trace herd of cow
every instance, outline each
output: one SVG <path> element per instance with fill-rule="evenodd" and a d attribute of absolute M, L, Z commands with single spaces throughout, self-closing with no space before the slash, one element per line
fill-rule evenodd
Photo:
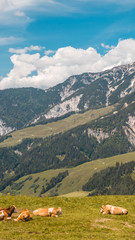
<path fill-rule="evenodd" d="M 61 208 L 40 208 L 32 212 L 36 216 L 44 216 L 57 217 L 62 214 L 62 212 Z M 101 208 L 101 213 L 105 214 L 109 214 L 120 215 L 127 214 L 128 212 L 128 210 L 121 207 L 118 207 L 110 205 L 103 205 Z M 11 219 L 11 216 L 13 213 L 17 213 L 16 207 L 14 205 L 7 208 L 0 208 L 0 220 L 4 220 L 6 221 Z M 32 215 L 28 209 L 23 209 L 20 214 L 17 218 L 18 219 L 13 219 L 18 222 L 19 220 L 24 221 L 28 221 L 32 219 Z"/>
<path fill-rule="evenodd" d="M 39 216 L 46 216 L 57 217 L 62 214 L 62 212 L 61 208 L 40 208 L 34 211 L 33 212 L 34 215 Z M 11 219 L 11 216 L 13 213 L 17 213 L 16 207 L 14 206 L 15 205 L 11 206 L 7 208 L 0 208 L 0 220 L 4 220 L 6 221 Z M 32 219 L 32 216 L 29 210 L 27 209 L 23 209 L 20 214 L 17 218 L 18 219 L 13 219 L 18 222 L 20 220 L 24 221 L 28 221 Z"/>

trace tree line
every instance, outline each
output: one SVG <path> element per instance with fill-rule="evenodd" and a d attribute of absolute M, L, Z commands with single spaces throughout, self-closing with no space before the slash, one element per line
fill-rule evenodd
<path fill-rule="evenodd" d="M 118 161 L 114 167 L 109 167 L 94 174 L 82 188 L 85 191 L 90 191 L 90 192 L 89 196 L 96 195 L 100 195 L 98 194 L 105 195 L 131 195 L 135 194 L 135 181 L 133 177 L 132 179 L 132 175 L 134 171 L 135 165 L 135 161 L 132 161 L 124 164 L 123 163 L 119 164 Z"/>

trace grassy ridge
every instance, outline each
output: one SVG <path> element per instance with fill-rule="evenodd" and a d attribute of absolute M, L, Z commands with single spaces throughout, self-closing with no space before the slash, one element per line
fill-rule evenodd
<path fill-rule="evenodd" d="M 13 218 L 20 214 L 21 209 L 26 208 L 32 211 L 40 207 L 49 207 L 60 206 L 64 214 L 58 218 L 47 218 L 43 217 L 33 216 L 33 220 L 26 222 L 18 222 L 13 221 L 13 219 L 7 222 L 0 222 L 0 239 L 5 240 L 13 239 L 16 240 L 44 240 L 42 239 L 51 240 L 81 240 L 79 239 L 111 240 L 117 239 L 118 240 L 133 240 L 135 237 L 135 196 L 100 196 L 96 197 L 66 198 L 55 197 L 53 198 L 41 198 L 21 196 L 17 197 L 11 196 L 0 197 L 0 206 L 6 207 L 12 204 L 16 206 L 18 210 L 18 214 L 13 214 Z M 102 215 L 100 212 L 100 207 L 104 204 L 112 204 L 117 206 L 121 206 L 128 209 L 129 212 L 128 215 L 119 216 L 109 215 Z"/>
<path fill-rule="evenodd" d="M 24 182 L 22 188 L 18 190 L 16 189 L 15 185 L 9 186 L 2 192 L 7 193 L 20 194 L 24 195 L 37 196 L 41 193 L 42 185 L 46 186 L 46 183 L 49 182 L 52 177 L 55 177 L 61 172 L 68 170 L 69 174 L 66 178 L 63 179 L 61 183 L 56 185 L 57 186 L 50 190 L 44 195 L 46 196 L 50 195 L 55 194 L 61 195 L 77 191 L 81 191 L 83 186 L 95 172 L 98 172 L 103 169 L 108 167 L 113 166 L 117 163 L 115 162 L 124 163 L 134 161 L 135 157 L 135 152 L 131 152 L 131 153 L 124 154 L 108 158 L 95 160 L 95 161 L 88 162 L 73 168 L 67 168 L 61 169 L 49 170 L 39 173 L 28 175 L 21 178 L 14 183 L 17 184 Z M 40 187 L 36 188 L 36 192 L 34 192 L 34 188 L 38 185 Z"/>
<path fill-rule="evenodd" d="M 67 131 L 80 125 L 82 125 L 98 118 L 111 112 L 116 108 L 113 106 L 109 106 L 107 107 L 95 110 L 91 110 L 87 111 L 84 113 L 76 114 L 72 115 L 69 117 L 59 121 L 50 123 L 43 125 L 38 125 L 34 127 L 25 128 L 21 130 L 16 131 L 10 134 L 11 137 L 0 143 L 0 147 L 8 147 L 16 145 L 20 143 L 25 138 L 44 138 L 53 135 L 63 132 Z"/>

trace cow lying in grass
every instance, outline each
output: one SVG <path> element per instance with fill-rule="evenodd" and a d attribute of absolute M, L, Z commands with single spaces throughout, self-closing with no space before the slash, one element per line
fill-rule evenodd
<path fill-rule="evenodd" d="M 3 210 L 0 210 L 0 220 L 5 220 L 6 221 L 11 219 L 12 218 L 7 216 L 9 215 Z"/>
<path fill-rule="evenodd" d="M 18 222 L 19 220 L 24 221 L 28 221 L 32 219 L 32 215 L 31 215 L 29 210 L 26 209 L 22 210 L 22 211 L 18 217 L 17 219 L 13 219 Z"/>
<path fill-rule="evenodd" d="M 101 213 L 106 214 L 121 215 L 129 213 L 128 212 L 128 210 L 121 207 L 118 207 L 110 205 L 103 205 L 101 208 Z"/>
<path fill-rule="evenodd" d="M 61 208 L 40 208 L 34 211 L 33 212 L 34 215 L 37 216 L 46 216 L 57 217 L 62 214 L 62 212 Z"/>
<path fill-rule="evenodd" d="M 8 207 L 10 208 L 0 208 L 0 220 L 10 220 L 11 219 L 11 215 L 14 213 L 17 213 L 16 207 L 13 205 L 13 206 Z"/>

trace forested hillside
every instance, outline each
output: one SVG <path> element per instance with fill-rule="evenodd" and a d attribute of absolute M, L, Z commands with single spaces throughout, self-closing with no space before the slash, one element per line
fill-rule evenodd
<path fill-rule="evenodd" d="M 48 121 L 53 121 L 53 124 L 59 123 L 59 118 L 65 118 L 70 114 L 76 112 L 85 113 L 85 122 L 81 121 L 80 124 L 76 124 L 77 119 L 73 118 L 68 129 L 64 128 L 59 124 L 53 132 L 51 126 L 47 126 L 50 133 L 46 136 L 39 134 L 37 139 L 34 134 L 34 127 L 32 129 L 31 138 L 22 139 L 23 132 L 20 133 L 20 138 L 16 140 L 17 144 L 11 147 L 0 148 L 0 163 L 1 167 L 0 178 L 0 190 L 4 189 L 14 181 L 25 175 L 36 173 L 50 169 L 58 169 L 74 167 L 101 158 L 105 158 L 130 152 L 135 150 L 135 96 L 134 85 L 135 63 L 128 65 L 114 68 L 110 70 L 95 74 L 87 73 L 80 75 L 71 77 L 63 83 L 56 86 L 45 91 L 38 89 L 31 88 L 2 90 L 0 96 L 0 131 L 5 131 L 0 139 L 1 142 L 8 138 L 8 140 L 12 140 L 12 135 L 3 135 L 9 131 L 22 128 L 22 132 L 24 125 L 27 132 L 29 124 L 35 125 L 40 123 L 44 124 Z M 99 109 L 100 113 L 95 113 L 85 112 L 89 109 Z M 116 106 L 108 106 L 114 102 Z M 39 129 L 42 133 L 42 124 Z M 52 181 L 58 182 L 57 178 Z M 102 108 L 107 105 L 109 108 Z M 47 184 L 53 185 L 51 182 Z M 82 113 L 82 120 L 84 116 Z M 87 115 L 88 121 L 86 120 Z M 5 127 L 10 126 L 10 128 Z"/>
<path fill-rule="evenodd" d="M 128 163 L 122 164 L 116 163 L 116 166 L 114 167 L 110 167 L 103 170 L 98 173 L 95 173 L 83 187 L 82 189 L 85 191 L 88 191 L 92 192 L 88 195 L 99 195 L 97 194 L 106 195 L 134 195 L 135 193 L 135 178 L 133 178 L 134 177 L 135 161 L 133 161 Z M 133 176 L 132 178 L 131 174 L 133 174 Z"/>
<path fill-rule="evenodd" d="M 45 91 L 40 89 L 30 88 L 21 88 L 19 89 L 12 89 L 0 90 L 0 120 L 1 118 L 3 122 L 5 122 L 7 126 L 9 126 L 13 128 L 19 129 L 23 127 L 28 124 L 31 120 L 37 117 L 40 113 L 46 111 L 48 108 L 48 104 L 52 104 L 52 100 L 57 103 L 57 97 L 55 94 L 52 98 L 52 94 L 45 93 Z"/>
<path fill-rule="evenodd" d="M 125 153 L 135 150 L 134 141 L 132 133 L 134 129 L 134 126 L 131 121 L 134 116 L 134 92 L 130 97 L 126 97 L 126 106 L 122 99 L 118 106 L 117 110 L 111 114 L 70 130 L 70 131 L 46 138 L 29 139 L 25 139 L 22 143 L 14 147 L 10 148 L 0 148 L 0 160 L 2 167 L 0 188 L 4 189 L 6 185 L 10 183 L 13 179 L 17 179 L 22 176 L 33 173 L 44 171 L 48 169 L 53 169 L 67 167 L 73 167 L 81 164 L 87 162 L 101 158 L 103 158 Z M 127 134 L 130 129 L 130 136 Z M 10 159 L 7 162 L 6 159 Z"/>

